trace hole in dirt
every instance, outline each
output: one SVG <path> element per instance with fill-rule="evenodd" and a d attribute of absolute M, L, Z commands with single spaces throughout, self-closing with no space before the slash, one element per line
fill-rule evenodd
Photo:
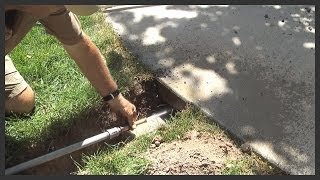
<path fill-rule="evenodd" d="M 103 102 L 99 102 L 93 107 L 81 113 L 76 118 L 69 120 L 72 122 L 67 128 L 61 129 L 53 135 L 42 142 L 28 146 L 26 151 L 21 155 L 17 157 L 12 161 L 6 163 L 6 167 L 11 167 L 20 163 L 24 162 L 51 152 L 78 142 L 103 132 L 107 129 L 118 126 L 127 126 L 126 119 L 118 114 L 112 113 L 108 107 Z M 123 94 L 123 96 L 133 103 L 136 107 L 139 114 L 138 119 L 148 117 L 158 110 L 167 103 L 161 98 L 166 96 L 164 95 L 159 95 L 159 89 L 163 89 L 162 85 L 154 79 L 150 79 L 146 80 L 137 80 L 128 93 Z M 105 146 L 106 141 L 103 141 L 61 157 L 55 159 L 49 162 L 42 164 L 19 173 L 17 174 L 26 175 L 69 175 L 77 170 L 77 168 L 74 161 L 81 164 L 81 156 L 84 154 L 92 154 L 101 148 Z M 120 136 L 108 142 L 109 145 L 117 142 L 126 140 L 127 136 L 121 134 Z M 58 129 L 59 125 L 52 125 L 52 129 Z"/>

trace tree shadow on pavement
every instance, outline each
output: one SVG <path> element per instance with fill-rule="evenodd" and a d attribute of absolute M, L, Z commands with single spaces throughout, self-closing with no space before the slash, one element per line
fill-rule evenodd
<path fill-rule="evenodd" d="M 150 69 L 162 80 L 167 82 L 169 86 L 177 92 L 184 93 L 187 101 L 192 101 L 219 124 L 229 129 L 231 133 L 249 143 L 271 162 L 276 164 L 286 171 L 290 171 L 296 174 L 314 174 L 314 143 L 315 139 L 314 112 L 314 89 L 315 31 L 314 6 L 300 5 L 302 6 L 278 5 L 242 6 L 226 5 L 220 6 L 196 5 L 182 6 L 162 6 L 148 7 L 143 11 L 131 9 L 117 12 L 109 12 L 106 16 L 120 35 L 125 45 L 146 67 Z"/>

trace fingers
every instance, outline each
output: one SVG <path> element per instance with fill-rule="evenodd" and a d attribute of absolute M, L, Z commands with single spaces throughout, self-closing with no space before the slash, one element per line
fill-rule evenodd
<path fill-rule="evenodd" d="M 133 129 L 135 128 L 134 122 L 137 120 L 138 114 L 135 105 L 134 105 L 122 96 L 117 96 L 119 97 L 113 100 L 113 101 L 109 103 L 109 107 L 110 106 L 112 111 L 116 111 L 120 112 L 123 116 L 127 118 L 127 121 L 130 128 Z"/>
<path fill-rule="evenodd" d="M 137 126 L 133 123 L 136 121 L 137 117 L 136 107 L 133 105 L 132 104 L 131 111 L 129 112 L 127 112 L 127 117 L 128 123 L 131 128 L 131 129 L 135 129 L 136 127 Z"/>
<path fill-rule="evenodd" d="M 135 106 L 133 104 L 133 121 L 135 122 L 137 120 L 138 114 Z"/>

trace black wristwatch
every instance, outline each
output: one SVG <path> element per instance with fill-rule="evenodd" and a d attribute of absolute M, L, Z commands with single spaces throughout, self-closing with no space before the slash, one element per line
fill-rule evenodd
<path fill-rule="evenodd" d="M 104 102 L 105 100 L 106 102 L 111 100 L 118 96 L 120 93 L 120 92 L 118 89 L 114 91 L 108 95 L 104 96 L 103 98 Z"/>

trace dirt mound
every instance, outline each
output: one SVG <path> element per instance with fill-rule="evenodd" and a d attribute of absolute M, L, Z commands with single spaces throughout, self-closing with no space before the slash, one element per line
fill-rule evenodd
<path fill-rule="evenodd" d="M 202 133 L 194 130 L 187 133 L 185 137 L 181 140 L 168 143 L 163 142 L 157 147 L 153 145 L 151 149 L 145 154 L 147 158 L 153 162 L 149 169 L 147 173 L 149 175 L 214 175 L 221 174 L 222 169 L 225 165 L 227 160 L 234 160 L 241 155 L 241 151 L 229 140 L 221 137 L 215 137 L 208 133 Z"/>

